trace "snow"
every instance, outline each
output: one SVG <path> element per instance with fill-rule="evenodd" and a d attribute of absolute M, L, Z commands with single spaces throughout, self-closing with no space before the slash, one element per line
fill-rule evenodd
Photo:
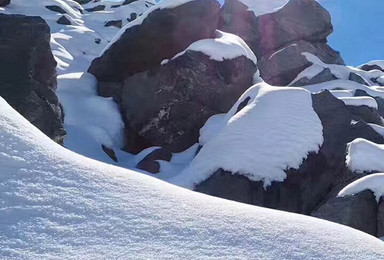
<path fill-rule="evenodd" d="M 244 3 L 248 8 L 248 10 L 254 12 L 255 16 L 259 16 L 264 14 L 269 13 L 275 12 L 282 8 L 289 0 L 240 0 L 240 2 Z"/>
<path fill-rule="evenodd" d="M 378 173 L 376 174 L 372 174 L 361 178 L 355 181 L 348 185 L 344 188 L 338 193 L 338 197 L 344 197 L 349 195 L 353 195 L 361 192 L 365 190 L 371 190 L 374 194 L 376 197 L 377 202 L 379 202 L 380 197 L 384 196 L 384 173 Z"/>
<path fill-rule="evenodd" d="M 0 13 L 12 14 L 37 15 L 45 19 L 51 29 L 51 46 L 55 59 L 58 63 L 57 69 L 58 77 L 58 86 L 57 93 L 65 112 L 64 124 L 67 134 L 63 144 L 71 150 L 91 158 L 133 169 L 135 165 L 135 156 L 119 151 L 123 144 L 123 131 L 124 125 L 118 107 L 112 99 L 98 96 L 96 91 L 97 83 L 94 77 L 86 72 L 92 60 L 97 57 L 110 40 L 120 31 L 116 27 L 104 27 L 105 22 L 112 20 L 126 20 L 133 13 L 140 14 L 156 3 L 152 0 L 139 0 L 127 5 L 116 8 L 111 8 L 112 3 L 101 3 L 107 7 L 104 11 L 94 12 L 88 12 L 79 4 L 71 0 L 12 0 L 11 4 L 4 8 L 0 8 Z M 66 17 L 73 21 L 73 25 L 63 25 L 55 23 L 62 15 L 44 8 L 49 5 L 55 5 L 64 9 L 67 13 Z M 103 152 L 101 145 L 115 150 L 119 161 L 117 164 Z M 85 9 L 100 4 L 100 2 L 85 4 Z M 83 10 L 83 15 L 77 10 Z M 95 43 L 98 38 L 100 43 Z"/>
<path fill-rule="evenodd" d="M 132 171 L 99 162 L 76 154 L 58 145 L 44 135 L 10 107 L 4 100 L 0 99 L 0 203 L 0 239 L 1 243 L 0 252 L 2 259 L 101 259 L 107 257 L 113 259 L 211 259 L 215 258 L 236 259 L 362 259 L 379 259 L 384 257 L 384 244 L 378 239 L 348 227 L 314 218 L 237 203 L 189 191 Z"/>
<path fill-rule="evenodd" d="M 376 124 L 368 123 L 368 125 L 372 127 L 376 132 L 384 137 L 384 127 Z"/>
<path fill-rule="evenodd" d="M 360 96 L 356 97 L 340 97 L 339 99 L 343 101 L 346 105 L 355 106 L 363 106 L 363 105 L 376 109 L 378 109 L 378 105 L 375 99 L 371 97 L 363 96 Z"/>
<path fill-rule="evenodd" d="M 263 181 L 266 188 L 273 181 L 284 181 L 286 174 L 284 170 L 291 168 L 297 169 L 310 152 L 317 152 L 323 141 L 321 122 L 312 107 L 311 93 L 301 88 L 279 87 L 272 87 L 264 83 L 250 87 L 228 113 L 226 117 L 217 116 L 207 122 L 201 132 L 204 146 L 188 167 L 169 182 L 192 189 L 198 184 L 209 178 L 216 170 L 221 169 L 246 176 L 253 181 Z M 237 107 L 248 96 L 252 97 L 247 106 L 235 115 Z"/>
<path fill-rule="evenodd" d="M 347 150 L 346 163 L 347 167 L 352 171 L 360 173 L 369 172 L 384 172 L 384 161 L 379 158 L 384 158 L 384 145 L 377 144 L 361 138 L 358 138 L 348 144 Z"/>
<path fill-rule="evenodd" d="M 314 64 L 307 68 L 300 73 L 289 85 L 291 85 L 302 78 L 306 77 L 309 79 L 311 79 L 322 71 L 326 68 L 330 69 L 333 75 L 340 79 L 348 80 L 351 72 L 359 75 L 363 77 L 367 83 L 371 86 L 376 85 L 370 79 L 384 76 L 384 72 L 378 70 L 370 71 L 364 71 L 360 69 L 349 66 L 340 65 L 334 64 L 327 64 L 323 62 L 316 56 L 312 54 L 307 52 L 303 52 L 302 55 L 306 57 L 307 60 Z"/>
<path fill-rule="evenodd" d="M 376 65 L 383 69 L 384 69 L 384 60 L 374 60 L 372 61 L 371 61 L 365 64 L 360 65 L 359 67 L 362 67 L 364 65 Z"/>
<path fill-rule="evenodd" d="M 243 56 L 253 61 L 256 66 L 257 62 L 257 59 L 255 55 L 245 42 L 241 38 L 236 35 L 224 32 L 217 30 L 215 39 L 205 39 L 197 41 L 193 43 L 185 50 L 176 55 L 171 59 L 175 59 L 185 54 L 187 50 L 201 52 L 205 54 L 210 57 L 210 59 L 218 61 L 228 60 Z M 162 65 L 167 62 L 162 63 Z"/>

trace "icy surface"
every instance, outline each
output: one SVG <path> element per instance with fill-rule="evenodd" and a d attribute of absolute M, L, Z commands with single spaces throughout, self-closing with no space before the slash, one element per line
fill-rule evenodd
<path fill-rule="evenodd" d="M 378 259 L 384 258 L 384 244 L 378 239 L 348 227 L 309 217 L 232 202 L 189 191 L 138 173 L 92 160 L 69 151 L 53 142 L 12 109 L 4 100 L 0 98 L 0 195 L 1 199 L 0 216 L 0 254 L 2 259 L 106 259 L 210 259 L 214 258 L 239 259 Z"/>
<path fill-rule="evenodd" d="M 239 37 L 233 34 L 227 33 L 217 30 L 215 39 L 205 39 L 197 41 L 191 44 L 187 49 L 182 52 L 177 54 L 173 59 L 182 56 L 185 52 L 189 50 L 202 52 L 214 60 L 220 61 L 232 59 L 243 56 L 251 60 L 256 64 L 257 63 L 257 59 L 255 55 L 245 42 Z"/>
<path fill-rule="evenodd" d="M 384 172 L 384 160 L 380 159 L 384 157 L 384 145 L 380 145 L 369 141 L 364 139 L 358 138 L 348 144 L 347 151 L 348 153 L 346 159 L 346 163 L 348 168 L 353 171 L 359 172 L 359 173 L 376 171 L 377 172 Z"/>
<path fill-rule="evenodd" d="M 379 173 L 375 174 L 372 174 L 361 178 L 355 181 L 348 185 L 340 191 L 338 195 L 339 197 L 343 197 L 348 195 L 352 195 L 356 194 L 365 190 L 371 190 L 374 194 L 376 197 L 377 202 L 379 202 L 380 196 L 381 198 L 384 194 L 384 173 Z"/>
<path fill-rule="evenodd" d="M 276 12 L 277 11 L 285 5 L 290 0 L 240 0 L 240 2 L 244 3 L 248 8 L 248 10 L 254 12 L 255 15 L 258 16 L 268 13 Z"/>
<path fill-rule="evenodd" d="M 270 185 L 272 181 L 284 181 L 286 174 L 284 170 L 291 168 L 298 168 L 310 152 L 317 152 L 323 141 L 321 122 L 312 107 L 311 93 L 301 88 L 277 87 L 271 87 L 263 82 L 250 88 L 240 99 L 229 112 L 226 117 L 216 116 L 203 127 L 201 139 L 205 145 L 190 165 L 171 182 L 185 187 L 192 188 L 208 178 L 217 170 L 221 168 L 228 171 L 241 174 L 254 181 L 264 181 L 265 186 Z M 247 98 L 251 97 L 246 107 L 236 114 L 235 113 L 239 104 Z"/>

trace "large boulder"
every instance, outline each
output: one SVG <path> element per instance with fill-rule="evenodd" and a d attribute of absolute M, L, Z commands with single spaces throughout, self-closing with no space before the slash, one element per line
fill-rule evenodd
<path fill-rule="evenodd" d="M 336 98 L 327 90 L 312 96 L 313 102 L 313 107 L 320 119 L 323 127 L 323 133 L 324 141 L 318 153 L 310 153 L 298 169 L 290 169 L 286 170 L 287 178 L 282 182 L 274 182 L 266 188 L 264 188 L 263 182 L 253 182 L 246 177 L 237 173 L 228 172 L 220 169 L 215 172 L 206 180 L 196 186 L 195 190 L 201 192 L 211 195 L 256 205 L 305 214 L 310 214 L 318 205 L 322 203 L 327 196 L 328 192 L 335 186 L 342 185 L 346 186 L 344 182 L 351 178 L 350 173 L 346 170 L 345 161 L 345 153 L 347 144 L 356 138 L 361 137 L 376 143 L 384 144 L 384 138 L 377 133 L 368 125 L 362 121 L 351 125 L 352 115 L 345 104 Z"/>
<path fill-rule="evenodd" d="M 326 42 L 326 37 L 334 31 L 329 13 L 316 0 L 291 0 L 282 8 L 276 12 L 266 14 L 257 16 L 244 4 L 239 0 L 227 0 L 222 8 L 219 29 L 225 31 L 236 34 L 243 38 L 259 58 L 266 55 L 271 54 L 275 51 L 291 43 L 301 40 L 312 42 Z"/>
<path fill-rule="evenodd" d="M 349 226 L 375 236 L 377 235 L 377 220 L 378 206 L 374 195 L 369 189 L 356 194 L 343 197 L 336 197 L 331 199 L 312 214 L 312 216 Z"/>
<path fill-rule="evenodd" d="M 247 88 L 252 85 L 252 79 L 257 69 L 255 63 L 244 56 L 237 57 L 233 59 L 220 61 L 214 60 L 204 53 L 197 51 L 188 50 L 183 55 L 172 60 L 158 68 L 126 77 L 120 99 L 123 116 L 129 128 L 147 141 L 147 146 L 161 146 L 173 152 L 180 152 L 198 142 L 199 130 L 211 115 L 227 112 Z M 137 152 L 144 148 L 141 142 L 127 142 L 127 149 L 132 152 Z"/>
<path fill-rule="evenodd" d="M 19 15 L 6 15 L 0 14 L 0 72 L 0 94 L 8 103 L 33 124 L 48 136 L 58 142 L 62 143 L 65 132 L 63 128 L 63 113 L 55 93 L 56 87 L 56 64 L 50 48 L 50 28 L 42 18 L 38 17 L 31 17 Z"/>
<path fill-rule="evenodd" d="M 2 7 L 6 6 L 10 4 L 11 0 L 0 0 L 0 7 Z"/>
<path fill-rule="evenodd" d="M 342 64 L 344 63 L 340 56 L 339 52 L 336 52 L 325 43 L 312 43 L 305 41 L 298 41 L 287 46 L 269 56 L 270 55 L 263 56 L 260 60 L 259 58 L 258 66 L 260 70 L 260 75 L 268 84 L 279 86 L 284 86 L 290 84 L 297 76 L 301 72 L 312 65 L 313 63 L 309 61 L 302 53 L 307 52 L 313 54 L 326 63 L 333 64 Z M 326 77 L 330 79 L 332 77 Z"/>
<path fill-rule="evenodd" d="M 158 67 L 163 60 L 171 58 L 176 54 L 187 48 L 190 44 L 198 40 L 206 38 L 214 38 L 219 19 L 220 5 L 216 0 L 195 0 L 172 8 L 158 8 L 149 13 L 144 15 L 123 29 L 122 33 L 118 39 L 98 58 L 93 61 L 89 69 L 90 73 L 96 76 L 99 82 L 111 82 L 122 83 L 126 77 L 131 75 Z"/>

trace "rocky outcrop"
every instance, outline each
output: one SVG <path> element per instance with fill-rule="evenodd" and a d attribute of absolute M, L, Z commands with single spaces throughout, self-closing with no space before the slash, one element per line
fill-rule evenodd
<path fill-rule="evenodd" d="M 312 64 L 302 54 L 302 52 L 308 52 L 318 56 L 324 63 L 341 64 L 345 64 L 339 53 L 335 51 L 327 45 L 327 37 L 333 30 L 329 13 L 315 0 L 291 0 L 282 8 L 276 12 L 257 16 L 244 4 L 238 0 L 227 0 L 222 8 L 219 29 L 228 32 L 236 34 L 243 38 L 254 52 L 259 60 L 259 68 L 261 77 L 269 84 L 282 86 L 290 84 L 296 77 L 299 73 Z"/>
<path fill-rule="evenodd" d="M 198 142 L 199 130 L 211 115 L 227 112 L 247 88 L 252 85 L 252 80 L 256 70 L 255 63 L 243 56 L 231 60 L 217 61 L 213 60 L 208 56 L 200 52 L 188 51 L 185 54 L 156 69 L 136 74 L 126 78 L 120 97 L 115 99 L 121 99 L 121 106 L 125 120 L 131 129 L 145 139 L 152 146 L 161 146 L 173 152 L 183 151 Z M 144 147 L 133 147 L 128 143 L 129 151 L 138 151 Z"/>
<path fill-rule="evenodd" d="M 212 174 L 210 178 L 196 186 L 195 190 L 201 192 L 211 195 L 246 203 L 304 214 L 309 214 L 326 199 L 329 192 L 335 187 L 340 185 L 345 186 L 355 175 L 346 170 L 345 163 L 345 158 L 346 144 L 359 137 L 367 139 L 377 143 L 384 144 L 384 138 L 377 133 L 368 125 L 362 121 L 351 125 L 352 115 L 345 104 L 336 98 L 328 91 L 324 91 L 313 95 L 313 107 L 322 122 L 324 141 L 322 146 L 317 154 L 311 153 L 303 162 L 299 169 L 292 169 L 286 170 L 287 178 L 282 182 L 274 182 L 264 190 L 263 182 L 252 182 L 248 178 L 238 174 L 224 171 L 220 169 Z"/>
<path fill-rule="evenodd" d="M 10 4 L 11 0 L 0 0 L 0 7 L 4 7 Z"/>
<path fill-rule="evenodd" d="M 336 197 L 331 199 L 312 214 L 312 216 L 341 224 L 346 225 L 370 234 L 374 236 L 377 234 L 378 206 L 374 195 L 369 189 L 356 194 L 343 197 Z"/>
<path fill-rule="evenodd" d="M 131 76 L 136 73 L 156 68 L 164 59 L 168 59 L 187 48 L 190 44 L 198 40 L 206 38 L 214 38 L 218 22 L 220 4 L 214 0 L 203 1 L 199 0 L 197 1 L 192 1 L 174 8 L 158 9 L 151 12 L 142 22 L 127 28 L 118 40 L 112 44 L 108 50 L 100 57 L 94 60 L 89 68 L 89 72 L 97 77 L 99 82 L 111 82 L 122 83 L 126 77 Z"/>
<path fill-rule="evenodd" d="M 0 61 L 0 94 L 8 103 L 33 124 L 48 136 L 58 142 L 61 143 L 65 134 L 63 127 L 63 113 L 55 93 L 56 87 L 56 64 L 50 48 L 50 29 L 44 20 L 38 17 L 30 17 L 19 15 L 4 15 L 0 14 Z"/>
<path fill-rule="evenodd" d="M 172 153 L 171 153 L 167 150 L 163 148 L 160 148 L 155 150 L 143 158 L 136 166 L 136 168 L 147 171 L 147 172 L 155 174 L 160 172 L 160 165 L 159 160 L 166 161 L 170 162 L 172 158 Z"/>
<path fill-rule="evenodd" d="M 324 70 L 312 78 L 310 79 L 306 77 L 300 79 L 289 85 L 292 86 L 303 86 L 317 84 L 324 82 L 330 81 L 338 79 L 335 75 L 334 76 L 329 68 L 325 68 Z"/>

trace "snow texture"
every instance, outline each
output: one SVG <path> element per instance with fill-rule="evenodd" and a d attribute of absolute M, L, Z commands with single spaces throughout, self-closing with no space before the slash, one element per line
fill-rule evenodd
<path fill-rule="evenodd" d="M 217 30 L 215 39 L 205 39 L 197 41 L 193 43 L 184 51 L 179 53 L 172 58 L 175 59 L 183 55 L 188 50 L 201 52 L 205 54 L 210 57 L 210 59 L 218 61 L 228 60 L 243 56 L 251 60 L 257 65 L 257 59 L 255 55 L 245 42 L 239 37 L 233 34 L 227 33 Z"/>
<path fill-rule="evenodd" d="M 284 181 L 286 174 L 284 170 L 291 168 L 297 169 L 310 152 L 317 152 L 323 141 L 321 122 L 312 106 L 311 93 L 301 88 L 279 87 L 271 87 L 263 82 L 250 88 L 243 95 L 226 116 L 216 116 L 210 119 L 201 131 L 202 135 L 200 139 L 204 145 L 202 149 L 188 167 L 170 182 L 189 188 L 193 188 L 198 184 L 207 179 L 217 170 L 221 169 L 246 176 L 253 181 L 263 181 L 266 188 L 273 181 Z M 247 97 L 251 97 L 246 107 L 236 114 L 235 113 L 239 104 L 244 101 Z"/>
<path fill-rule="evenodd" d="M 263 14 L 275 12 L 282 8 L 289 0 L 240 0 L 240 2 L 241 2 L 247 6 L 249 11 L 251 11 L 257 16 L 263 15 Z"/>
<path fill-rule="evenodd" d="M 371 190 L 374 194 L 376 197 L 377 202 L 379 202 L 380 198 L 380 197 L 384 196 L 384 173 L 379 173 L 375 174 L 372 174 L 361 178 L 355 181 L 348 185 L 344 188 L 338 193 L 338 197 L 342 197 L 359 193 L 365 190 Z"/>
<path fill-rule="evenodd" d="M 347 167 L 351 170 L 355 172 L 361 173 L 368 172 L 384 172 L 384 160 L 380 159 L 384 157 L 384 145 L 380 145 L 369 141 L 364 139 L 358 138 L 348 144 L 347 151 L 346 161 Z"/>
<path fill-rule="evenodd" d="M 237 203 L 189 191 L 132 171 L 106 164 L 78 155 L 54 143 L 9 106 L 4 100 L 0 98 L 0 244 L 0 254 L 2 259 L 194 259 L 378 259 L 384 258 L 384 244 L 378 239 L 348 227 L 310 217 Z"/>

